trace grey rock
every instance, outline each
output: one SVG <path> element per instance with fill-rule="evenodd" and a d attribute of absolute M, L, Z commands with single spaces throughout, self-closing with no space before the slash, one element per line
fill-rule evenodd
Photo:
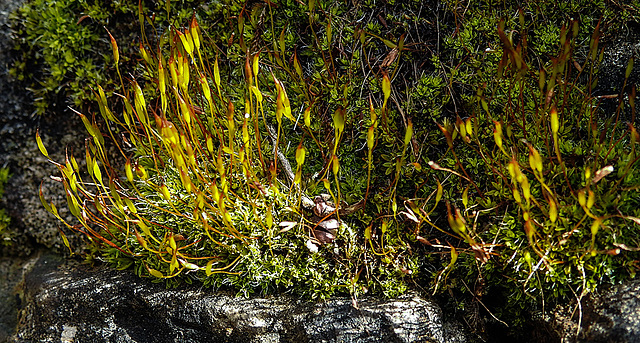
<path fill-rule="evenodd" d="M 338 297 L 319 302 L 305 301 L 289 296 L 258 298 L 240 298 L 232 295 L 194 287 L 179 289 L 166 289 L 163 285 L 139 278 L 129 272 L 117 271 L 104 268 L 92 269 L 86 266 L 65 262 L 45 256 L 36 262 L 32 271 L 26 275 L 20 293 L 22 297 L 19 323 L 16 333 L 8 342 L 275 342 L 469 342 L 458 323 L 443 321 L 441 309 L 434 303 L 415 294 L 409 294 L 394 300 L 374 299 L 359 299 L 355 308 L 352 298 Z"/>
<path fill-rule="evenodd" d="M 19 258 L 15 257 L 11 258 L 4 257 L 0 259 L 0 305 L 0 333 L 0 342 L 5 342 L 14 331 L 17 324 L 17 318 L 18 298 L 15 291 L 17 288 L 16 286 L 21 283 L 25 275 L 37 261 L 37 258 Z"/>
<path fill-rule="evenodd" d="M 611 288 L 599 294 L 593 294 L 582 300 L 582 310 L 575 305 L 559 307 L 554 313 L 553 320 L 556 331 L 561 332 L 562 342 L 592 342 L 625 343 L 640 342 L 640 280 L 635 280 Z"/>
<path fill-rule="evenodd" d="M 638 54 L 640 54 L 640 33 L 635 25 L 631 24 L 623 31 L 613 33 L 605 42 L 604 58 L 598 76 L 598 85 L 594 91 L 596 95 L 615 94 L 619 94 L 624 82 L 624 75 L 630 58 L 635 56 L 636 62 L 636 66 L 632 71 L 629 77 L 628 86 L 635 83 L 637 87 L 640 79 L 640 71 L 637 66 Z M 613 99 L 615 103 L 617 107 L 617 100 Z"/>

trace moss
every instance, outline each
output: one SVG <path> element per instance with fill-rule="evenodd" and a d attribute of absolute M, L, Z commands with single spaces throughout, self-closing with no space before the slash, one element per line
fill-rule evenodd
<path fill-rule="evenodd" d="M 473 294 L 473 299 L 508 297 L 515 300 L 494 309 L 506 321 L 510 313 L 539 308 L 543 302 L 586 294 L 601 285 L 633 277 L 637 271 L 638 172 L 633 79 L 626 76 L 619 86 L 620 97 L 598 97 L 597 81 L 601 49 L 608 28 L 617 27 L 615 13 L 636 21 L 637 7 L 612 7 L 600 2 L 582 2 L 577 6 L 542 1 L 520 9 L 516 2 L 376 3 L 311 2 L 245 3 L 230 1 L 201 7 L 194 12 L 176 6 L 173 27 L 159 21 L 146 27 L 145 56 L 128 58 L 137 62 L 135 82 L 115 91 L 125 97 L 98 96 L 97 121 L 83 117 L 92 139 L 87 151 L 90 178 L 84 184 L 74 163 L 59 164 L 71 208 L 82 225 L 67 227 L 88 237 L 88 259 L 101 259 L 171 285 L 196 281 L 212 287 L 232 287 L 240 293 L 289 291 L 311 297 L 327 297 L 342 291 L 355 296 L 369 292 L 395 296 L 412 287 Z M 360 206 L 355 213 L 341 215 L 331 241 L 320 244 L 315 230 L 325 219 L 300 205 L 303 199 L 322 195 L 335 204 Z M 194 13 L 202 33 L 200 51 L 189 51 L 188 37 Z M 106 146 L 119 147 L 125 167 L 104 153 Z M 133 42 L 115 39 L 122 50 Z M 285 170 L 285 161 L 292 166 L 293 181 Z M 218 13 L 216 22 L 207 21 L 207 13 Z M 116 89 L 121 82 L 113 77 L 109 84 Z M 430 11 L 436 13 L 436 21 L 424 16 Z M 55 213 L 55 208 L 44 200 L 45 207 Z M 210 93 L 202 88 L 203 76 Z"/>
<path fill-rule="evenodd" d="M 613 13 L 638 12 L 635 7 L 615 8 L 591 1 L 570 8 L 544 2 L 518 12 L 518 7 L 507 4 L 505 10 L 489 15 L 480 7 L 470 6 L 468 11 L 458 13 L 459 33 L 445 42 L 454 57 L 448 76 L 463 102 L 456 112 L 464 120 L 471 119 L 479 141 L 461 139 L 462 132 L 460 124 L 446 130 L 453 137 L 449 151 L 437 162 L 466 176 L 474 182 L 456 179 L 443 186 L 452 188 L 443 196 L 451 201 L 453 226 L 457 217 L 453 209 L 458 207 L 473 241 L 467 240 L 467 251 L 458 257 L 457 266 L 449 275 L 450 288 L 484 295 L 480 298 L 498 318 L 512 318 L 510 325 L 522 326 L 529 313 L 552 306 L 558 299 L 578 298 L 602 285 L 635 277 L 637 252 L 619 248 L 639 245 L 635 237 L 638 229 L 635 194 L 637 186 L 621 186 L 630 176 L 638 166 L 631 156 L 637 148 L 634 142 L 635 129 L 628 125 L 634 122 L 634 109 L 622 99 L 611 101 L 598 97 L 601 92 L 595 82 L 600 66 L 599 50 L 609 37 L 608 30 L 633 23 L 614 20 Z M 497 37 L 497 28 L 501 15 L 505 20 L 505 35 L 529 69 L 523 70 L 518 67 L 513 54 L 505 55 L 505 42 Z M 542 155 L 543 174 L 538 178 L 530 159 L 531 147 Z M 634 98 L 632 77 L 627 80 L 620 78 L 616 91 Z M 557 141 L 553 136 L 550 122 L 553 105 L 561 112 Z M 550 220 L 550 202 L 553 198 L 558 201 L 556 221 Z M 487 263 L 479 263 L 482 249 L 493 254 Z M 533 199 L 530 205 L 526 204 L 524 182 Z M 510 174 L 510 165 L 519 166 L 522 174 Z M 589 44 L 596 36 L 601 44 L 596 48 Z M 509 298 L 508 302 L 494 302 L 498 298 Z M 612 167 L 615 172 L 601 179 Z M 590 181 L 598 173 L 597 182 Z M 459 64 L 457 58 L 467 59 Z"/>
<path fill-rule="evenodd" d="M 17 12 L 12 14 L 11 23 L 16 39 L 16 59 L 9 73 L 16 79 L 25 82 L 34 99 L 34 113 L 40 115 L 45 114 L 66 113 L 67 106 L 84 109 L 94 98 L 93 90 L 98 83 L 108 89 L 118 83 L 118 77 L 112 63 L 109 41 L 105 38 L 106 32 L 105 28 L 109 27 L 117 39 L 135 42 L 141 41 L 139 26 L 136 22 L 138 11 L 137 2 L 125 1 L 79 0 L 60 0 L 52 1 L 34 0 L 26 2 Z M 164 2 L 143 2 L 143 7 L 151 17 L 147 19 L 165 27 L 170 25 Z M 137 45 L 132 44 L 123 46 L 122 52 L 123 73 L 137 75 Z M 173 11 L 172 20 L 180 22 L 192 15 L 191 7 L 199 6 L 203 1 L 185 1 L 173 3 L 178 9 Z"/>
<path fill-rule="evenodd" d="M 0 208 L 0 239 L 2 240 L 1 245 L 11 245 L 11 233 L 9 230 L 10 218 L 5 212 L 5 210 Z M 0 168 L 0 199 L 4 193 L 4 186 L 9 178 L 10 176 L 8 168 Z"/>

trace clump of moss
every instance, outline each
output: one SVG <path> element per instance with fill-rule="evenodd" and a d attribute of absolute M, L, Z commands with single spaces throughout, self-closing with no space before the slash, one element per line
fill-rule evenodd
<path fill-rule="evenodd" d="M 403 187 L 401 169 L 390 164 L 408 158 L 407 150 L 411 133 L 397 133 L 394 127 L 412 124 L 396 121 L 397 113 L 391 110 L 390 79 L 400 60 L 391 55 L 381 70 L 377 69 L 369 76 L 359 75 L 359 53 L 373 54 L 383 47 L 396 50 L 396 54 L 411 55 L 412 51 L 404 46 L 404 38 L 381 37 L 381 30 L 369 35 L 360 29 L 355 37 L 337 35 L 350 27 L 335 19 L 362 14 L 342 4 L 334 7 L 324 4 L 307 7 L 297 3 L 282 4 L 285 13 L 307 19 L 309 28 L 302 35 L 283 17 L 272 17 L 273 9 L 260 3 L 248 8 L 234 4 L 227 9 L 238 16 L 231 23 L 233 30 L 213 31 L 211 40 L 200 38 L 201 50 L 189 52 L 182 41 L 188 32 L 172 28 L 156 40 L 164 55 L 153 54 L 158 48 L 144 47 L 139 51 L 145 64 L 138 83 L 113 105 L 99 86 L 95 92 L 103 119 L 110 123 L 105 129 L 83 116 L 92 140 L 87 157 L 90 177 L 96 177 L 94 168 L 106 168 L 97 175 L 109 177 L 109 194 L 114 200 L 103 199 L 118 210 L 103 212 L 100 192 L 84 192 L 72 157 L 60 166 L 68 192 L 69 206 L 85 228 L 69 225 L 89 236 L 94 244 L 95 253 L 123 268 L 135 264 L 139 274 L 161 275 L 174 285 L 179 279 L 189 282 L 195 279 L 217 286 L 232 285 L 246 293 L 260 285 L 264 291 L 279 287 L 293 287 L 299 293 L 323 296 L 339 291 L 357 294 L 373 290 L 392 296 L 403 292 L 407 286 L 403 280 L 419 269 L 419 255 L 410 255 L 406 235 L 389 214 L 373 217 L 368 210 L 360 216 L 347 215 L 360 207 L 384 209 L 396 200 L 385 179 L 364 169 L 360 158 L 369 152 L 368 169 L 374 169 L 373 152 L 378 144 L 388 160 L 386 170 L 394 174 L 393 183 Z M 137 257 L 141 254 L 127 247 L 128 240 L 113 232 L 119 230 L 135 236 L 128 228 L 131 223 L 173 232 L 188 229 L 198 222 L 202 227 L 223 225 L 239 232 L 224 239 L 239 240 L 211 250 L 222 238 L 208 237 L 206 229 L 195 236 L 198 243 L 187 248 L 202 248 L 212 254 L 201 259 L 217 263 L 199 271 L 186 273 L 177 256 L 166 265 L 166 256 L 151 254 L 148 261 Z M 145 177 L 146 188 L 133 182 L 132 194 L 116 176 L 117 169 L 100 149 L 103 134 L 109 134 L 119 146 L 130 169 Z M 183 155 L 184 162 L 217 166 L 191 170 L 193 185 L 186 179 L 176 150 L 158 150 L 170 136 L 165 126 L 178 128 L 180 144 L 190 143 L 193 156 Z M 341 204 L 336 218 L 312 216 L 299 205 L 304 196 L 312 199 L 322 193 L 329 193 L 328 203 Z M 173 204 L 177 199 L 155 198 L 150 193 L 164 190 L 172 194 L 182 187 L 205 195 L 195 197 L 195 205 L 181 195 L 179 204 Z M 174 235 L 163 231 L 148 237 L 140 226 L 145 244 L 160 244 L 153 251 L 161 251 Z M 316 237 L 316 229 L 330 218 L 340 223 L 326 243 Z M 224 179 L 214 179 L 219 192 L 230 192 L 219 205 L 212 194 L 210 174 L 227 174 Z M 192 113 L 193 129 L 168 116 L 184 111 L 182 101 Z M 311 49 L 297 55 L 294 44 L 296 38 L 307 39 Z M 127 200 L 151 217 L 147 219 L 132 218 Z M 299 223 L 294 232 L 288 225 L 279 237 L 275 224 L 295 221 Z M 342 44 L 351 44 L 355 48 L 350 57 L 334 48 Z M 355 100 L 358 87 L 371 95 L 372 101 Z M 287 111 L 278 114 L 280 98 L 288 92 Z M 124 123 L 120 130 L 128 133 L 123 143 L 112 127 Z M 146 117 L 141 97 L 154 99 Z M 254 165 L 239 166 L 241 150 Z M 274 46 L 274 51 L 259 53 L 266 43 Z M 366 131 L 357 123 L 366 112 Z M 296 167 L 287 174 L 285 165 L 294 163 L 285 161 L 296 161 Z M 170 217 L 185 212 L 201 215 L 175 218 Z M 114 116 L 114 108 L 123 108 L 124 117 Z M 366 152 L 358 148 L 357 140 L 369 146 Z M 49 210 L 57 213 L 55 205 L 42 201 Z M 209 84 L 210 89 L 198 88 L 196 81 Z M 303 187 L 296 192 L 290 181 L 296 181 Z M 106 217 L 96 223 L 91 213 Z M 154 114 L 162 118 L 153 128 Z M 239 276 L 227 270 L 232 268 L 242 271 Z M 286 92 L 283 83 L 275 80 L 289 80 Z M 277 159 L 271 152 L 278 145 Z M 244 167 L 252 176 L 242 176 Z M 177 68 L 175 76 L 169 72 L 171 67 Z M 314 65 L 304 60 L 315 57 Z M 172 125 L 163 123 L 167 115 Z M 169 208 L 169 218 L 161 213 Z M 149 137 L 139 144 L 141 135 Z M 166 162 L 177 163 L 173 169 Z M 223 83 L 215 77 L 222 74 Z M 96 231 L 90 223 L 102 228 Z"/>
<path fill-rule="evenodd" d="M 171 284 L 198 281 L 215 287 L 230 286 L 242 292 L 285 290 L 321 298 L 341 291 L 357 295 L 374 290 L 394 297 L 415 283 L 435 291 L 462 289 L 480 300 L 486 289 L 502 288 L 521 307 L 549 299 L 584 295 L 601 284 L 633 276 L 637 271 L 637 232 L 638 145 L 631 62 L 618 95 L 600 97 L 595 90 L 601 58 L 602 27 L 588 16 L 580 24 L 552 11 L 552 23 L 537 24 L 555 4 L 521 9 L 477 4 L 476 15 L 466 18 L 464 8 L 449 2 L 442 24 L 426 22 L 421 16 L 423 3 L 347 6 L 342 3 L 231 3 L 222 10 L 224 20 L 203 29 L 193 17 L 186 28 L 175 25 L 144 41 L 137 81 L 114 78 L 115 96 L 95 86 L 100 120 L 79 114 L 90 135 L 86 155 L 88 177 L 84 180 L 73 155 L 59 165 L 69 207 L 81 225 L 67 224 L 69 229 L 85 234 L 92 246 L 90 256 Z M 424 33 L 443 25 L 443 39 L 428 42 Z M 113 61 L 119 66 L 119 49 L 123 41 L 113 38 Z M 383 10 L 386 15 L 355 25 L 349 23 Z M 614 117 L 607 117 L 603 106 L 613 100 Z M 56 206 L 43 199 L 44 206 L 56 215 Z M 518 14 L 501 22 L 502 14 Z"/>
<path fill-rule="evenodd" d="M 377 283 L 364 277 L 359 281 L 361 260 L 366 254 L 360 239 L 347 220 L 350 210 L 342 202 L 338 179 L 340 167 L 336 153 L 344 126 L 344 115 L 338 110 L 334 116 L 335 135 L 330 174 L 324 173 L 318 190 L 322 188 L 332 196 L 326 200 L 314 200 L 313 215 L 304 212 L 299 203 L 309 200 L 301 188 L 306 149 L 301 139 L 295 152 L 296 170 L 294 175 L 289 161 L 279 149 L 285 149 L 285 143 L 305 137 L 290 128 L 295 121 L 285 86 L 273 75 L 261 76 L 259 55 L 248 56 L 245 63 L 243 85 L 221 83 L 218 59 L 203 58 L 205 41 L 194 17 L 188 29 L 169 31 L 166 47 L 157 55 L 150 52 L 143 56 L 153 84 L 157 86 L 146 94 L 135 80 L 122 97 L 123 116 L 117 118 L 101 87 L 97 91 L 99 111 L 107 125 L 105 129 L 78 112 L 92 138 L 87 144 L 86 159 L 90 182 L 83 182 L 77 163 L 71 155 L 64 164 L 57 164 L 62 173 L 69 207 L 82 226 L 67 224 L 68 228 L 85 234 L 98 250 L 97 254 L 122 269 L 133 265 L 137 273 L 172 282 L 197 280 L 216 287 L 232 285 L 243 293 L 292 286 L 301 293 L 324 297 L 338 291 L 357 293 L 368 287 L 395 290 L 402 284 L 392 280 L 398 276 L 376 273 Z M 125 180 L 118 177 L 119 171 L 106 152 L 108 144 L 115 144 L 125 160 Z M 112 38 L 114 62 L 119 62 L 119 47 Z M 56 206 L 43 200 L 44 206 L 57 216 Z M 147 95 L 157 96 L 152 107 L 148 106 Z M 305 131 L 309 132 L 311 123 L 307 120 Z M 48 153 L 38 140 L 43 154 Z"/>
<path fill-rule="evenodd" d="M 466 50 L 467 63 L 458 65 L 451 73 L 455 89 L 462 94 L 462 107 L 451 120 L 440 121 L 440 128 L 448 146 L 448 152 L 438 160 L 435 168 L 450 179 L 443 187 L 448 189 L 447 224 L 461 238 L 453 260 L 465 268 L 456 267 L 452 261 L 443 272 L 452 288 L 472 293 L 475 301 L 485 301 L 498 318 L 515 318 L 508 324 L 523 325 L 525 310 L 551 308 L 556 301 L 571 298 L 580 299 L 601 285 L 635 277 L 638 270 L 638 208 L 638 134 L 636 128 L 633 58 L 620 71 L 618 91 L 604 95 L 598 87 L 598 77 L 604 55 L 602 45 L 605 25 L 610 25 L 611 8 L 603 9 L 604 18 L 599 22 L 578 13 L 572 19 L 559 17 L 565 23 L 540 25 L 534 18 L 547 12 L 511 8 L 517 15 L 501 21 L 495 19 L 493 33 L 474 36 L 474 27 L 487 28 L 485 17 L 470 13 L 457 38 L 447 43 L 459 50 L 479 45 L 487 49 Z M 489 302 L 496 298 L 509 299 L 509 302 Z"/>
<path fill-rule="evenodd" d="M 0 238 L 2 241 L 0 244 L 7 245 L 11 244 L 11 234 L 8 230 L 10 222 L 10 217 L 6 214 L 5 209 L 0 208 Z M 10 176 L 8 168 L 0 168 L 0 198 L 2 198 L 4 191 L 4 186 L 9 178 Z"/>
<path fill-rule="evenodd" d="M 135 42 L 144 41 L 136 22 L 139 5 L 151 15 L 141 20 L 164 26 L 170 26 L 167 9 L 172 13 L 172 20 L 183 21 L 192 14 L 192 8 L 199 6 L 203 1 L 180 1 L 174 4 L 175 9 L 167 8 L 165 2 L 109 1 L 58 0 L 54 1 L 35 0 L 26 2 L 11 17 L 12 29 L 16 38 L 15 43 L 16 59 L 10 71 L 13 78 L 25 82 L 29 91 L 33 93 L 35 114 L 40 115 L 66 112 L 66 107 L 70 105 L 76 108 L 88 106 L 94 98 L 92 90 L 97 83 L 105 87 L 111 87 L 119 82 L 117 74 L 113 67 L 108 40 L 105 39 L 105 27 L 110 27 L 117 39 Z M 132 44 L 121 51 L 121 62 L 125 75 L 138 73 L 137 46 Z M 216 13 L 211 10 L 208 14 L 215 17 Z"/>

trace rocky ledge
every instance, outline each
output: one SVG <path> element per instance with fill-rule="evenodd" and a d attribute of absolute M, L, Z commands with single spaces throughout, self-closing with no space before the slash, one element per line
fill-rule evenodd
<path fill-rule="evenodd" d="M 141 279 L 130 273 L 104 268 L 90 269 L 85 266 L 62 261 L 57 257 L 44 255 L 36 260 L 30 272 L 26 274 L 19 293 L 22 305 L 17 331 L 9 342 L 277 342 L 470 342 L 458 323 L 444 320 L 441 309 L 434 303 L 415 294 L 409 294 L 394 300 L 362 299 L 355 303 L 349 298 L 335 298 L 321 302 L 303 301 L 293 297 L 281 296 L 270 298 L 242 298 L 195 287 L 177 290 L 165 288 L 163 284 L 152 283 L 147 279 Z"/>
<path fill-rule="evenodd" d="M 557 307 L 553 314 L 552 325 L 562 338 L 562 342 L 591 342 L 624 343 L 640 342 L 640 280 L 637 279 L 608 289 L 598 294 L 592 294 L 585 298 L 579 307 L 575 302 Z"/>

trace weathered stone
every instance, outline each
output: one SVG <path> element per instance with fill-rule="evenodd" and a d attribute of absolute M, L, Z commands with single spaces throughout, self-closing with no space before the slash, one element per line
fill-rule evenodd
<path fill-rule="evenodd" d="M 556 329 L 561 335 L 563 342 L 596 342 L 623 343 L 640 342 L 640 280 L 635 280 L 624 284 L 613 287 L 597 295 L 591 295 L 583 299 L 581 307 L 566 305 L 558 308 L 554 313 L 553 321 Z"/>
<path fill-rule="evenodd" d="M 24 280 L 24 275 L 27 273 L 37 260 L 37 258 L 19 258 L 15 257 L 11 258 L 3 257 L 0 260 L 0 342 L 5 342 L 14 331 L 17 324 L 17 315 L 18 299 L 15 294 L 16 286 Z"/>
<path fill-rule="evenodd" d="M 44 257 L 36 263 L 31 273 L 26 275 L 22 291 L 22 305 L 17 332 L 9 342 L 219 342 L 468 342 L 458 324 L 443 322 L 441 309 L 434 303 L 415 294 L 410 294 L 394 300 L 372 299 L 359 299 L 355 308 L 350 297 L 338 297 L 318 302 L 305 301 L 289 296 L 247 299 L 195 287 L 179 289 L 166 289 L 163 285 L 139 278 L 129 272 L 116 271 L 104 268 L 91 269 L 85 266 L 63 263 Z"/>

